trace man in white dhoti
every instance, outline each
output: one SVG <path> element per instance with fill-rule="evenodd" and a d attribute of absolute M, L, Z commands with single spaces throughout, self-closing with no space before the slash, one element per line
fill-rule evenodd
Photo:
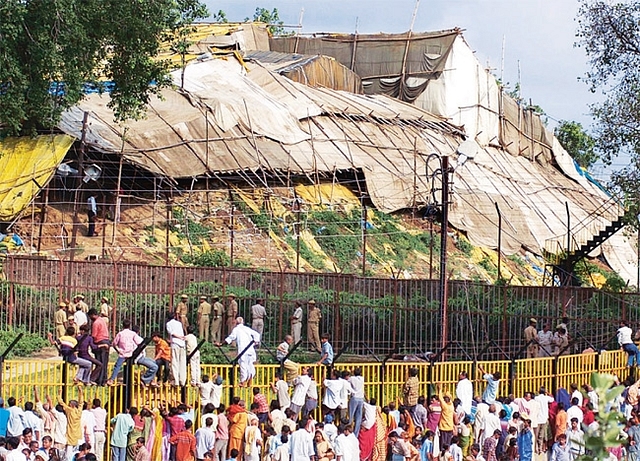
<path fill-rule="evenodd" d="M 257 360 L 257 356 L 255 347 L 260 343 L 260 334 L 244 324 L 244 319 L 241 317 L 236 317 L 236 325 L 225 340 L 228 345 L 235 341 L 237 346 L 237 354 L 239 355 L 247 349 L 238 361 L 240 372 L 240 387 L 246 387 L 251 385 L 251 381 L 256 373 L 254 364 Z"/>

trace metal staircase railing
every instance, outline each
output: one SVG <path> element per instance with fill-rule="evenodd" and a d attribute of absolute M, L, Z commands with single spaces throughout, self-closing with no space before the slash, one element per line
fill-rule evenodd
<path fill-rule="evenodd" d="M 574 263 L 579 259 L 587 255 L 601 244 L 624 225 L 623 218 L 626 210 L 614 197 L 610 198 L 566 233 L 545 239 L 544 254 L 549 264 L 557 266 L 564 266 L 568 262 Z"/>

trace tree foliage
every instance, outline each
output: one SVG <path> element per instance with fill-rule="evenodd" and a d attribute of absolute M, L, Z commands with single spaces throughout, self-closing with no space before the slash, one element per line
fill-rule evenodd
<path fill-rule="evenodd" d="M 593 165 L 599 158 L 598 154 L 595 150 L 595 140 L 583 128 L 582 124 L 578 122 L 561 120 L 553 132 L 564 148 L 581 167 L 587 169 Z"/>
<path fill-rule="evenodd" d="M 262 22 L 268 24 L 269 24 L 268 30 L 272 36 L 281 36 L 286 35 L 285 30 L 283 26 L 284 22 L 280 20 L 279 13 L 277 8 L 275 8 L 271 11 L 265 8 L 257 7 L 253 17 L 254 21 Z M 246 18 L 247 21 L 250 18 Z"/>
<path fill-rule="evenodd" d="M 172 30 L 190 18 L 198 17 L 202 10 L 197 0 L 3 0 L 0 4 L 0 78 L 0 123 L 4 134 L 26 134 L 55 126 L 62 112 L 81 100 L 87 85 L 93 85 L 104 91 L 104 80 L 112 82 L 110 106 L 120 120 L 140 117 L 151 95 L 170 83 L 165 63 L 155 60 L 163 34 L 167 29 Z"/>
<path fill-rule="evenodd" d="M 640 1 L 612 2 L 601 0 L 582 0 L 578 14 L 577 45 L 585 50 L 591 69 L 585 76 L 585 81 L 593 92 L 600 90 L 605 96 L 604 102 L 592 106 L 592 113 L 595 119 L 594 134 L 597 148 L 604 162 L 610 164 L 613 158 L 620 154 L 628 154 L 631 158 L 630 164 L 622 170 L 611 176 L 612 187 L 626 196 L 637 198 L 640 192 L 639 186 L 640 124 Z"/>

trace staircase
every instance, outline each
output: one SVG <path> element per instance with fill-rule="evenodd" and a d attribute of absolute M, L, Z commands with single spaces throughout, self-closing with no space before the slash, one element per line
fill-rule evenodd
<path fill-rule="evenodd" d="M 586 256 L 624 226 L 625 209 L 614 198 L 610 198 L 568 232 L 545 240 L 544 255 L 549 264 L 553 269 L 553 275 L 559 277 L 561 285 L 580 285 L 573 272 L 577 262 Z"/>

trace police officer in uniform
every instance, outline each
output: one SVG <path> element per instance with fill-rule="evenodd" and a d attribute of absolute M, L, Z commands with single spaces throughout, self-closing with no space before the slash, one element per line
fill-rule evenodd
<path fill-rule="evenodd" d="M 200 296 L 200 301 L 197 312 L 198 316 L 199 338 L 203 338 L 207 341 L 209 340 L 210 324 L 210 316 L 212 308 L 211 304 L 207 303 L 207 296 Z"/>

